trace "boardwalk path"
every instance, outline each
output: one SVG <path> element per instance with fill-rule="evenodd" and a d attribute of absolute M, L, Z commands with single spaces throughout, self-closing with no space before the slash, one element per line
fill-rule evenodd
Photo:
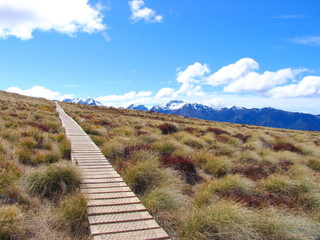
<path fill-rule="evenodd" d="M 63 127 L 66 129 L 66 133 L 71 142 L 71 154 L 73 163 L 77 165 L 81 169 L 83 176 L 83 180 L 81 186 L 81 190 L 88 198 L 88 206 L 87 210 L 91 233 L 94 240 L 118 240 L 169 239 L 169 237 L 164 230 L 160 227 L 135 195 L 107 160 L 96 145 L 76 122 L 66 114 L 57 102 L 57 107 Z"/>

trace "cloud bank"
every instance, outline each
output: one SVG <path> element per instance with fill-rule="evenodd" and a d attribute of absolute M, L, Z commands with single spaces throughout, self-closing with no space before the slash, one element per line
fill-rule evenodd
<path fill-rule="evenodd" d="M 150 22 L 162 22 L 163 18 L 163 16 L 156 13 L 156 11 L 145 6 L 145 2 L 142 0 L 133 0 L 128 2 L 132 13 L 130 19 L 131 19 L 133 23 L 135 23 L 141 20 L 143 20 L 149 23 Z"/>
<path fill-rule="evenodd" d="M 318 114 L 318 104 L 320 100 L 320 76 L 307 76 L 308 69 L 298 69 L 286 68 L 273 71 L 258 72 L 259 68 L 259 64 L 253 59 L 249 58 L 242 58 L 236 62 L 223 67 L 212 73 L 208 64 L 204 64 L 197 62 L 191 65 L 177 70 L 176 79 L 177 88 L 165 87 L 154 92 L 150 91 L 132 91 L 118 95 L 111 95 L 101 96 L 96 99 L 107 106 L 126 107 L 131 104 L 143 104 L 149 106 L 166 102 L 173 99 L 179 99 L 191 102 L 195 102 L 218 108 L 226 106 L 261 107 L 271 106 L 294 111 L 294 105 L 303 111 L 307 111 L 307 109 Z M 41 86 L 36 86 L 26 90 L 15 87 L 10 88 L 5 91 L 13 92 L 30 96 L 61 100 L 65 98 L 71 98 L 70 94 L 64 96 L 59 93 Z"/>
<path fill-rule="evenodd" d="M 54 30 L 58 32 L 72 36 L 79 32 L 92 33 L 103 30 L 107 27 L 103 23 L 103 16 L 101 13 L 101 3 L 94 6 L 89 5 L 88 0 L 37 0 L 0 0 L 0 38 L 6 38 L 10 36 L 14 36 L 23 40 L 27 40 L 33 38 L 32 34 L 35 30 L 46 31 Z"/>
<path fill-rule="evenodd" d="M 35 86 L 29 89 L 23 90 L 17 87 L 11 87 L 5 90 L 8 92 L 17 93 L 23 95 L 34 97 L 38 97 L 47 99 L 52 100 L 62 100 L 66 98 L 73 98 L 73 95 L 69 94 L 70 95 L 62 95 L 58 92 L 53 91 L 42 86 Z"/>

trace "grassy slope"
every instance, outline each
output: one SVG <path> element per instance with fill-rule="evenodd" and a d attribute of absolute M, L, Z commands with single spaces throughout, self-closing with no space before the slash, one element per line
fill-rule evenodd
<path fill-rule="evenodd" d="M 53 102 L 42 99 L 32 98 L 0 91 L 0 236 L 0 240 L 11 239 L 78 239 L 71 234 L 70 225 L 65 216 L 71 213 L 67 207 L 70 201 L 79 202 L 83 201 L 82 196 L 68 194 L 77 190 L 79 177 L 75 169 L 67 160 L 70 155 L 70 145 L 62 128 Z M 69 178 L 71 185 L 66 183 L 62 176 Z M 85 233 L 80 239 L 84 239 L 89 236 Z M 76 201 L 74 196 L 78 196 Z"/>
<path fill-rule="evenodd" d="M 213 122 L 155 113 L 62 103 L 62 105 L 69 114 L 74 117 L 102 150 L 105 155 L 138 195 L 164 228 L 176 239 L 316 239 L 320 234 L 320 137 L 318 132 L 293 131 L 252 126 Z"/>

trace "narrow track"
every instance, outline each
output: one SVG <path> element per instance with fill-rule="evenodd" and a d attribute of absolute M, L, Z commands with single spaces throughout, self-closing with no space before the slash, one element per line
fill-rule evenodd
<path fill-rule="evenodd" d="M 121 177 L 115 170 L 101 152 L 100 150 L 83 130 L 74 120 L 65 113 L 58 103 L 56 104 L 62 124 L 66 131 L 67 136 L 71 142 L 71 156 L 72 162 L 78 166 L 81 170 L 83 178 L 81 185 L 81 191 L 87 196 L 88 200 L 87 210 L 91 233 L 94 240 L 143 240 L 170 239 L 167 233 L 159 226 L 140 201 L 127 185 Z"/>

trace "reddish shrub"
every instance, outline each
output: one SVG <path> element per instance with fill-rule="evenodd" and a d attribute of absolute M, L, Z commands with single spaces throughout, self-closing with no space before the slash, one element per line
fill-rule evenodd
<path fill-rule="evenodd" d="M 275 143 L 274 145 L 273 143 L 272 149 L 276 151 L 289 151 L 301 154 L 303 153 L 302 150 L 294 146 L 293 144 L 289 143 Z"/>
<path fill-rule="evenodd" d="M 223 192 L 220 196 L 224 198 L 245 204 L 249 207 L 259 207 L 263 205 L 264 205 L 264 199 L 260 196 L 256 195 L 252 195 L 244 192 L 238 191 L 226 191 L 228 192 Z"/>
<path fill-rule="evenodd" d="M 138 136 L 144 135 L 148 135 L 149 133 L 145 131 L 139 130 L 137 133 Z"/>
<path fill-rule="evenodd" d="M 196 129 L 191 127 L 188 127 L 183 130 L 189 133 L 194 133 L 192 132 L 196 131 Z"/>
<path fill-rule="evenodd" d="M 227 143 L 229 140 L 229 138 L 225 136 L 217 135 L 216 138 L 216 140 L 223 143 Z"/>
<path fill-rule="evenodd" d="M 217 128 L 208 127 L 206 130 L 206 132 L 212 132 L 217 135 L 226 134 L 228 135 L 229 133 L 227 131 Z"/>
<path fill-rule="evenodd" d="M 43 131 L 48 132 L 50 131 L 50 127 L 44 125 L 39 123 L 35 123 L 31 124 L 31 126 L 39 129 Z"/>
<path fill-rule="evenodd" d="M 178 170 L 182 170 L 180 171 L 191 173 L 196 172 L 194 161 L 192 159 L 180 156 L 174 155 L 166 155 L 161 157 L 161 159 L 164 164 L 172 166 Z"/>
<path fill-rule="evenodd" d="M 133 152 L 139 150 L 150 150 L 151 148 L 151 146 L 149 145 L 132 145 L 130 146 L 125 146 L 124 149 L 124 155 L 128 156 Z"/>
<path fill-rule="evenodd" d="M 244 135 L 240 133 L 237 134 L 232 136 L 235 138 L 237 138 L 243 141 L 243 143 L 246 143 L 247 141 L 251 136 L 252 135 Z"/>
<path fill-rule="evenodd" d="M 159 129 L 161 130 L 162 134 L 169 134 L 173 133 L 178 132 L 178 129 L 176 125 L 169 123 L 165 123 L 163 124 L 158 126 Z"/>
<path fill-rule="evenodd" d="M 265 178 L 272 174 L 276 171 L 276 166 L 271 164 L 272 163 L 261 163 L 254 165 L 246 166 L 235 171 L 236 173 L 240 173 L 253 180 L 257 180 Z"/>
<path fill-rule="evenodd" d="M 186 182 L 189 184 L 194 185 L 202 180 L 202 178 L 197 174 L 194 162 L 192 159 L 180 156 L 174 155 L 166 155 L 161 157 L 161 160 L 163 164 L 170 166 L 180 171 L 184 174 Z"/>

